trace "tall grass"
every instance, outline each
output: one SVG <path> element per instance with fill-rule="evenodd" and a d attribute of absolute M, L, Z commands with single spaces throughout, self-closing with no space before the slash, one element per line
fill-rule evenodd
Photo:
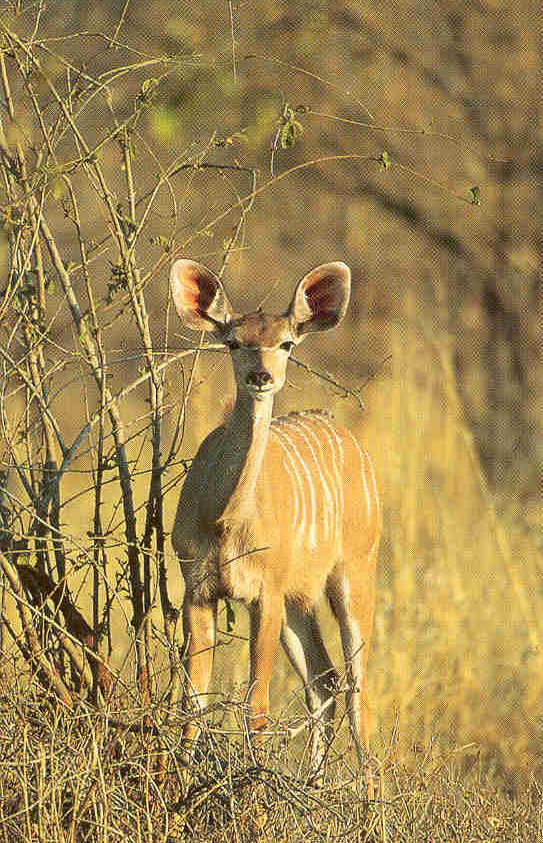
<path fill-rule="evenodd" d="M 435 741 L 445 750 L 465 746 L 498 776 L 496 781 L 510 785 L 512 776 L 529 776 L 539 768 L 541 677 L 541 592 L 537 548 L 521 514 L 508 500 L 504 489 L 498 499 L 488 489 L 457 391 L 453 364 L 446 337 L 436 338 L 420 321 L 410 319 L 415 311 L 407 300 L 404 329 L 391 333 L 391 365 L 389 378 L 374 385 L 368 399 L 372 411 L 366 435 L 379 467 L 385 508 L 385 534 L 380 566 L 381 575 L 374 643 L 370 669 L 377 728 L 386 736 L 395 717 L 398 721 L 399 743 L 406 749 L 415 742 L 426 746 Z"/>

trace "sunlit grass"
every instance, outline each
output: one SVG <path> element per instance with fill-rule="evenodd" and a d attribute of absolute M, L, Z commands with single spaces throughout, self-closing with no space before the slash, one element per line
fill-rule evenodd
<path fill-rule="evenodd" d="M 350 425 L 371 453 L 376 466 L 384 509 L 384 529 L 379 561 L 379 579 L 374 635 L 371 645 L 369 675 L 374 728 L 372 750 L 378 758 L 391 757 L 409 767 L 418 762 L 417 749 L 458 753 L 459 767 L 476 764 L 496 787 L 516 788 L 541 771 L 539 752 L 541 737 L 541 594 L 538 551 L 529 527 L 503 489 L 489 492 L 457 392 L 448 346 L 418 328 L 391 327 L 388 338 L 391 356 L 387 369 L 364 389 L 365 413 L 327 389 L 321 390 L 304 375 L 287 394 L 286 407 L 330 406 L 340 420 Z M 213 683 L 220 699 L 233 693 L 241 700 L 246 690 L 248 648 L 246 612 L 237 607 L 234 635 L 227 635 L 224 613 L 219 619 L 221 629 Z M 228 390 L 228 365 L 214 356 L 201 370 L 189 418 L 188 452 L 220 419 Z M 284 656 L 279 654 L 272 685 L 272 711 L 290 716 L 304 714 L 303 693 Z M 121 594 L 114 603 L 113 664 L 131 673 L 129 612 L 121 608 Z M 66 532 L 85 545 L 88 511 L 84 496 L 65 509 Z M 321 607 L 325 636 L 336 665 L 343 670 L 338 630 L 326 607 Z M 183 583 L 170 544 L 169 586 L 175 603 L 180 604 Z M 159 646 L 155 662 L 159 687 L 167 681 L 167 662 Z M 165 498 L 166 526 L 171 526 L 179 486 Z M 348 730 L 342 716 L 340 699 L 338 748 L 348 744 Z M 304 752 L 305 732 L 292 747 L 293 756 Z M 80 604 L 85 608 L 90 585 L 81 582 Z M 115 498 L 106 498 L 105 511 L 115 512 Z M 82 487 L 85 479 L 74 474 L 74 481 Z M 116 565 L 113 551 L 111 576 Z"/>
<path fill-rule="evenodd" d="M 389 377 L 374 386 L 367 401 L 371 408 L 367 438 L 379 469 L 385 507 L 385 529 L 380 561 L 380 586 L 370 669 L 370 678 L 377 731 L 387 735 L 395 717 L 401 742 L 407 752 L 413 741 L 425 745 L 437 740 L 444 749 L 474 744 L 488 768 L 494 770 L 502 784 L 519 774 L 528 776 L 539 767 L 541 679 L 541 652 L 540 641 L 541 591 L 538 581 L 538 554 L 530 533 L 507 500 L 507 489 L 489 493 L 456 388 L 453 366 L 447 346 L 420 330 L 396 336 Z"/>

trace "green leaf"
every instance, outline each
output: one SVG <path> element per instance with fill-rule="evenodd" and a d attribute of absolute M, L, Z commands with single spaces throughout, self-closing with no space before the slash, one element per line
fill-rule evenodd
<path fill-rule="evenodd" d="M 391 167 L 391 162 L 388 154 L 386 150 L 384 150 L 378 160 L 381 166 L 381 170 L 388 171 Z"/>
<path fill-rule="evenodd" d="M 282 124 L 280 134 L 280 144 L 283 149 L 292 148 L 295 144 L 297 139 L 303 132 L 303 127 L 299 120 L 296 119 L 294 110 L 290 108 L 287 108 L 282 119 Z"/>
<path fill-rule="evenodd" d="M 479 186 L 474 186 L 469 189 L 470 201 L 472 205 L 481 206 L 481 197 L 480 190 Z"/>
<path fill-rule="evenodd" d="M 151 101 L 156 88 L 160 81 L 154 77 L 150 77 L 143 82 L 136 100 L 139 105 L 145 105 Z"/>

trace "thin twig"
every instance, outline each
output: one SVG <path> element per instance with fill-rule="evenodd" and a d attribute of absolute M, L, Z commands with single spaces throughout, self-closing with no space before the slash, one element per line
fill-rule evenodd
<path fill-rule="evenodd" d="M 234 21 L 232 0 L 229 0 L 230 29 L 231 34 L 232 56 L 232 62 L 233 80 L 234 84 L 237 84 L 236 57 L 236 41 L 235 36 Z"/>
<path fill-rule="evenodd" d="M 343 397 L 349 396 L 354 398 L 362 410 L 366 409 L 357 390 L 354 390 L 337 381 L 330 376 L 316 370 L 299 360 L 291 356 L 291 362 L 302 368 L 309 373 L 330 384 L 344 393 Z"/>

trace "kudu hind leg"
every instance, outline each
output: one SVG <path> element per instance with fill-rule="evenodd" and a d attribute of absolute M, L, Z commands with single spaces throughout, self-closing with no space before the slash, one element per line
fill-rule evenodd
<path fill-rule="evenodd" d="M 336 582 L 328 586 L 327 593 L 333 613 L 339 625 L 347 673 L 348 685 L 346 696 L 346 706 L 352 737 L 360 766 L 367 786 L 368 798 L 373 796 L 373 788 L 369 758 L 370 712 L 367 683 L 367 661 L 373 621 L 373 584 L 359 582 L 340 585 Z"/>
<path fill-rule="evenodd" d="M 324 761 L 332 736 L 332 725 L 335 714 L 335 700 L 334 693 L 338 681 L 338 677 L 325 647 L 315 613 L 305 611 L 292 602 L 287 602 L 285 606 L 281 636 L 281 643 L 293 667 L 300 677 L 305 687 L 306 704 L 310 713 L 314 718 L 311 731 L 311 766 L 315 782 L 321 780 L 324 774 Z"/>

